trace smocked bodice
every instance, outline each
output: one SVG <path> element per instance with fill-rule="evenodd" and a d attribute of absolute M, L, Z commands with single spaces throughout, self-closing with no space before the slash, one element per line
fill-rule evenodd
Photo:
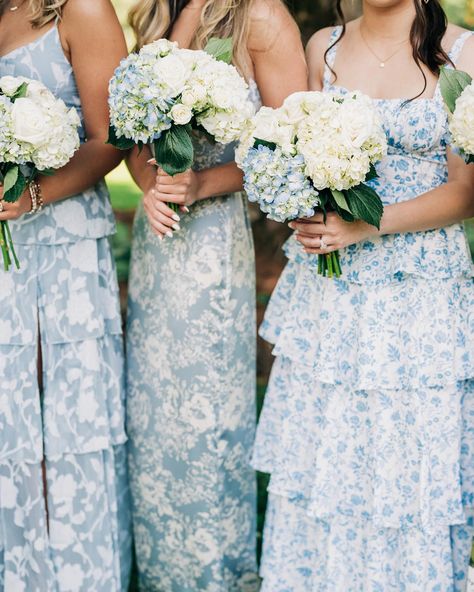
<path fill-rule="evenodd" d="M 402 99 L 373 99 L 374 108 L 379 111 L 388 142 L 388 154 L 377 166 L 378 177 L 370 183 L 380 196 L 386 206 L 410 200 L 445 183 L 448 177 L 447 156 L 448 130 L 448 118 L 438 85 L 433 98 L 422 98 L 409 101 Z M 456 277 L 461 275 L 472 276 L 473 268 L 469 250 L 463 227 L 460 223 L 432 231 L 389 235 L 348 247 L 342 254 L 343 278 L 358 283 L 383 283 L 397 280 L 409 273 L 429 277 Z M 307 260 L 308 264 L 317 268 L 317 257 L 300 253 L 301 249 L 293 238 L 287 244 L 287 253 L 292 259 Z M 327 66 L 324 78 L 324 91 L 346 94 L 348 90 L 333 83 L 331 70 Z M 458 38 L 450 52 L 450 57 L 455 64 L 466 38 L 472 33 L 466 32 Z M 329 50 L 327 57 L 329 66 L 334 65 L 338 44 Z M 332 33 L 331 44 L 341 34 L 338 26 Z"/>

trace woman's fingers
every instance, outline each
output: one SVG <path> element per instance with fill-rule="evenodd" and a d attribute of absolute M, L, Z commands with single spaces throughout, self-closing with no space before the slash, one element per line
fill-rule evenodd
<path fill-rule="evenodd" d="M 187 192 L 188 188 L 186 186 L 179 184 L 168 184 L 156 183 L 156 190 L 161 193 L 167 194 L 182 195 L 184 196 Z"/>
<path fill-rule="evenodd" d="M 173 203 L 180 205 L 185 205 L 185 195 L 178 195 L 170 193 L 164 193 L 160 191 L 155 190 L 154 196 L 158 202 L 159 201 Z"/>

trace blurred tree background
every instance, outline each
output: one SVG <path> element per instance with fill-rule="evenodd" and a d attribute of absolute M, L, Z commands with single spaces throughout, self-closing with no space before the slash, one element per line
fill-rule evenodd
<path fill-rule="evenodd" d="M 288 234 L 286 226 L 269 221 L 252 205 L 251 209 L 257 257 L 257 285 L 258 321 L 262 319 L 266 304 L 285 263 L 281 247 Z M 130 178 L 124 165 L 120 165 L 108 178 L 108 182 L 117 219 L 117 233 L 114 239 L 114 248 L 121 285 L 123 309 L 125 309 L 129 259 L 130 255 L 131 233 L 134 211 L 140 199 L 140 193 Z M 299 23 L 304 41 L 317 29 L 335 23 L 334 0 L 287 0 L 287 4 Z M 443 0 L 448 17 L 451 21 L 469 28 L 474 28 L 474 0 Z M 261 406 L 272 361 L 270 347 L 259 339 L 258 358 L 258 401 Z M 128 11 L 136 0 L 112 0 L 124 26 L 130 48 L 133 44 L 133 36 L 126 23 Z M 259 507 L 259 532 L 262 526 L 266 499 L 266 477 L 260 474 L 259 479 L 260 490 Z M 356 16 L 359 10 L 360 0 L 345 0 L 345 12 L 348 18 Z M 474 249 L 474 225 L 468 224 L 468 232 Z"/>

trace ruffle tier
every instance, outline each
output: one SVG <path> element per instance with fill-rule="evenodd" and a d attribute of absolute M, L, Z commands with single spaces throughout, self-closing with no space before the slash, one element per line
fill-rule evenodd
<path fill-rule="evenodd" d="M 263 338 L 275 345 L 274 354 L 294 361 L 322 383 L 350 385 L 353 390 L 408 390 L 451 385 L 474 376 L 474 278 L 427 279 L 417 276 L 409 276 L 389 284 L 367 286 L 343 280 L 333 280 L 320 277 L 306 264 L 290 260 L 272 297 L 260 332 Z"/>
<path fill-rule="evenodd" d="M 51 459 L 67 454 L 78 454 L 106 450 L 126 441 L 124 426 L 124 379 L 122 334 L 115 269 L 108 240 L 102 239 L 47 247 L 17 247 L 22 269 L 11 274 L 4 274 L 0 283 L 0 309 L 2 313 L 0 325 L 0 461 L 39 462 L 44 454 Z M 37 371 L 38 340 L 41 341 L 43 368 L 43 391 L 40 399 Z"/>
<path fill-rule="evenodd" d="M 400 280 L 415 277 L 431 280 L 457 279 L 462 277 L 469 278 L 474 275 L 474 269 L 464 228 L 460 223 L 442 229 L 422 232 L 387 235 L 368 241 L 349 246 L 341 252 L 341 264 L 344 280 L 353 284 L 362 284 L 370 287 L 396 283 Z M 285 253 L 290 260 L 301 263 L 317 274 L 318 256 L 305 253 L 294 237 L 290 237 L 284 247 Z"/>

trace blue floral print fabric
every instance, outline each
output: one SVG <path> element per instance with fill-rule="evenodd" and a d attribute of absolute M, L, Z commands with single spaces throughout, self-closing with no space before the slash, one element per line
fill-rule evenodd
<path fill-rule="evenodd" d="M 130 442 L 130 464 L 135 536 L 140 590 L 149 592 L 254 592 L 259 586 L 256 563 L 256 490 L 255 475 L 249 464 L 255 429 L 255 277 L 253 244 L 244 195 L 234 194 L 202 201 L 193 205 L 189 214 L 181 216 L 181 231 L 161 241 L 153 233 L 141 206 L 135 219 L 131 273 L 127 341 L 128 373 L 127 417 Z M 233 159 L 233 148 L 212 144 L 202 135 L 195 138 L 196 168 L 207 168 Z M 257 86 L 251 87 L 258 102 Z"/>
<path fill-rule="evenodd" d="M 264 592 L 422 592 L 464 592 L 474 527 L 474 301 L 473 268 L 462 224 L 436 230 L 387 236 L 352 246 L 341 252 L 342 279 L 326 279 L 317 275 L 317 257 L 305 254 L 293 237 L 285 245 L 289 261 L 272 298 L 260 333 L 274 345 L 276 359 L 258 430 L 253 462 L 256 469 L 271 473 L 269 506 L 266 521 L 262 570 Z M 434 98 L 410 101 L 374 99 L 374 107 L 380 111 L 389 143 L 389 153 L 377 168 L 379 176 L 373 183 L 386 205 L 406 201 L 447 181 L 447 117 L 438 88 Z M 455 63 L 469 32 L 458 39 L 450 54 Z M 329 67 L 324 78 L 326 91 L 348 92 L 332 84 Z M 338 45 L 328 52 L 329 63 L 333 65 Z M 333 31 L 331 42 L 341 33 L 339 27 Z"/>
<path fill-rule="evenodd" d="M 0 270 L 0 592 L 125 592 L 128 588 L 131 559 L 131 533 L 124 423 L 124 365 L 117 281 L 108 236 L 115 228 L 105 184 L 101 183 L 82 194 L 46 207 L 42 212 L 10 224 L 22 268 L 6 273 Z M 63 53 L 58 30 L 55 25 L 36 41 L 0 58 L 0 75 L 23 76 L 41 81 L 69 105 L 80 109 L 80 102 L 72 70 Z M 43 372 L 38 376 L 38 354 L 40 346 Z M 40 393 L 39 378 L 44 385 Z"/>

